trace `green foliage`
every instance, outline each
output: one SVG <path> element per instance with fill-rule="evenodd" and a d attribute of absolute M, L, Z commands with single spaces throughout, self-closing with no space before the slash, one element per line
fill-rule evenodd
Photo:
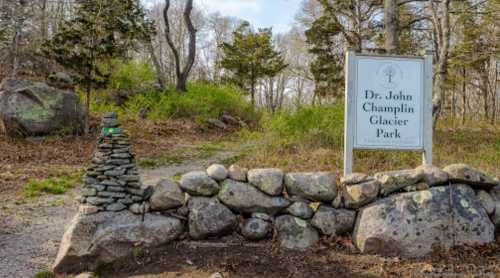
<path fill-rule="evenodd" d="M 56 195 L 65 193 L 69 190 L 77 186 L 82 176 L 82 172 L 75 172 L 77 173 L 65 174 L 45 179 L 37 180 L 39 179 L 29 181 L 27 185 L 24 189 L 24 193 L 25 197 L 30 198 L 36 197 L 43 193 L 56 194 Z"/>
<path fill-rule="evenodd" d="M 224 57 L 221 63 L 222 67 L 230 71 L 232 75 L 228 79 L 235 84 L 244 89 L 250 91 L 252 103 L 255 103 L 255 87 L 259 79 L 266 77 L 271 77 L 275 76 L 280 72 L 287 67 L 281 53 L 274 50 L 272 42 L 272 29 L 261 29 L 257 32 L 251 30 L 249 23 L 245 21 L 233 34 L 234 38 L 232 43 L 223 43 L 221 47 L 224 53 Z"/>
<path fill-rule="evenodd" d="M 90 0 L 81 1 L 72 19 L 64 22 L 51 40 L 44 44 L 44 53 L 66 68 L 77 74 L 77 81 L 88 91 L 93 88 L 99 88 L 105 86 L 110 75 L 103 64 L 110 62 L 112 58 L 124 57 L 127 51 L 134 42 L 148 38 L 153 29 L 151 22 L 146 21 L 144 12 L 138 2 L 134 0 Z"/>
<path fill-rule="evenodd" d="M 286 146 L 295 145 L 302 145 L 341 148 L 343 140 L 343 105 L 338 104 L 333 106 L 321 106 L 303 107 L 294 112 L 284 111 L 263 120 L 263 132 L 269 136 L 269 141 L 274 145 Z"/>
<path fill-rule="evenodd" d="M 150 63 L 146 62 L 147 61 L 134 60 L 127 62 L 123 62 L 119 60 L 115 60 L 112 67 L 113 71 L 110 77 L 108 89 L 116 91 L 124 91 L 129 93 L 142 92 L 150 89 L 156 80 L 156 74 Z"/>
<path fill-rule="evenodd" d="M 32 277 L 35 278 L 54 278 L 56 277 L 54 273 L 49 271 L 42 271 L 37 273 Z"/>

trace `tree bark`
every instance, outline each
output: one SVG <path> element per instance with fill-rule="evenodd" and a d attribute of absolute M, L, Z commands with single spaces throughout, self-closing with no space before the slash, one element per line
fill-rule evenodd
<path fill-rule="evenodd" d="M 187 92 L 187 81 L 195 60 L 196 54 L 196 35 L 197 31 L 195 28 L 191 19 L 191 15 L 193 8 L 193 0 L 187 0 L 184 12 L 184 20 L 188 30 L 189 34 L 189 48 L 187 61 L 181 71 L 181 63 L 180 58 L 179 51 L 173 42 L 170 30 L 170 27 L 168 15 L 168 11 L 170 7 L 170 0 L 165 0 L 165 7 L 163 11 L 163 15 L 165 23 L 165 35 L 167 43 L 172 51 L 174 56 L 176 77 L 177 78 L 176 87 L 177 91 L 183 92 Z"/>
<path fill-rule="evenodd" d="M 394 54 L 398 54 L 400 46 L 399 45 L 399 34 L 400 30 L 399 25 L 399 9 L 398 0 L 385 0 L 384 6 L 384 10 L 385 16 L 384 15 L 385 31 L 385 48 L 387 53 Z"/>

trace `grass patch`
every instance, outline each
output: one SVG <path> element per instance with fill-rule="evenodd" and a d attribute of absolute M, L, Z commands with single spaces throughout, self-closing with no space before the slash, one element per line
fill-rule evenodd
<path fill-rule="evenodd" d="M 331 171 L 341 175 L 343 170 L 343 104 L 329 106 L 306 107 L 294 112 L 282 112 L 274 116 L 266 115 L 261 129 L 257 131 L 244 130 L 239 133 L 241 141 L 252 143 L 243 156 L 239 157 L 231 162 L 247 168 L 266 167 L 277 167 L 287 171 Z M 477 122 L 478 125 L 455 128 L 440 124 L 434 134 L 434 147 L 433 152 L 434 164 L 441 167 L 455 163 L 465 163 L 482 170 L 491 175 L 500 177 L 500 127 Z M 372 173 L 388 170 L 414 168 L 422 163 L 422 155 L 418 152 L 370 150 L 354 150 L 354 171 Z"/>
<path fill-rule="evenodd" d="M 27 184 L 24 189 L 24 196 L 28 198 L 39 197 L 42 193 L 53 194 L 58 195 L 66 193 L 70 189 L 75 188 L 79 183 L 83 175 L 83 172 L 78 172 L 74 173 L 68 174 L 63 174 L 45 179 L 38 179 L 30 180 Z"/>
<path fill-rule="evenodd" d="M 54 273 L 49 271 L 42 271 L 37 273 L 32 277 L 35 278 L 54 278 L 56 277 Z"/>

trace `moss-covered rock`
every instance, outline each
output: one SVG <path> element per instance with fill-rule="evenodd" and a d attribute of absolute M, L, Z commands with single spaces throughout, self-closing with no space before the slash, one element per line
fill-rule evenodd
<path fill-rule="evenodd" d="M 4 80 L 0 86 L 0 117 L 2 121 L 4 129 L 9 136 L 18 137 L 35 136 L 59 133 L 80 133 L 83 131 L 85 119 L 85 111 L 80 101 L 79 96 L 72 92 L 60 90 L 41 83 L 24 80 Z"/>

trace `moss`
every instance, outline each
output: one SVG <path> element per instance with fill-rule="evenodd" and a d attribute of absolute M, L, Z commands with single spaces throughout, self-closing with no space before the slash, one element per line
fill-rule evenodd
<path fill-rule="evenodd" d="M 37 273 L 32 277 L 35 278 L 54 278 L 56 277 L 54 273 L 49 271 L 42 271 Z"/>
<path fill-rule="evenodd" d="M 63 174 L 45 179 L 36 179 L 30 180 L 24 189 L 24 197 L 31 198 L 39 196 L 42 193 L 56 194 L 56 195 L 65 193 L 69 190 L 77 186 L 83 175 L 83 172 L 78 172 L 74 173 L 68 174 Z"/>
<path fill-rule="evenodd" d="M 416 203 L 421 204 L 428 200 L 430 200 L 432 197 L 432 193 L 429 191 L 420 191 L 414 195 L 413 198 L 413 199 Z"/>

